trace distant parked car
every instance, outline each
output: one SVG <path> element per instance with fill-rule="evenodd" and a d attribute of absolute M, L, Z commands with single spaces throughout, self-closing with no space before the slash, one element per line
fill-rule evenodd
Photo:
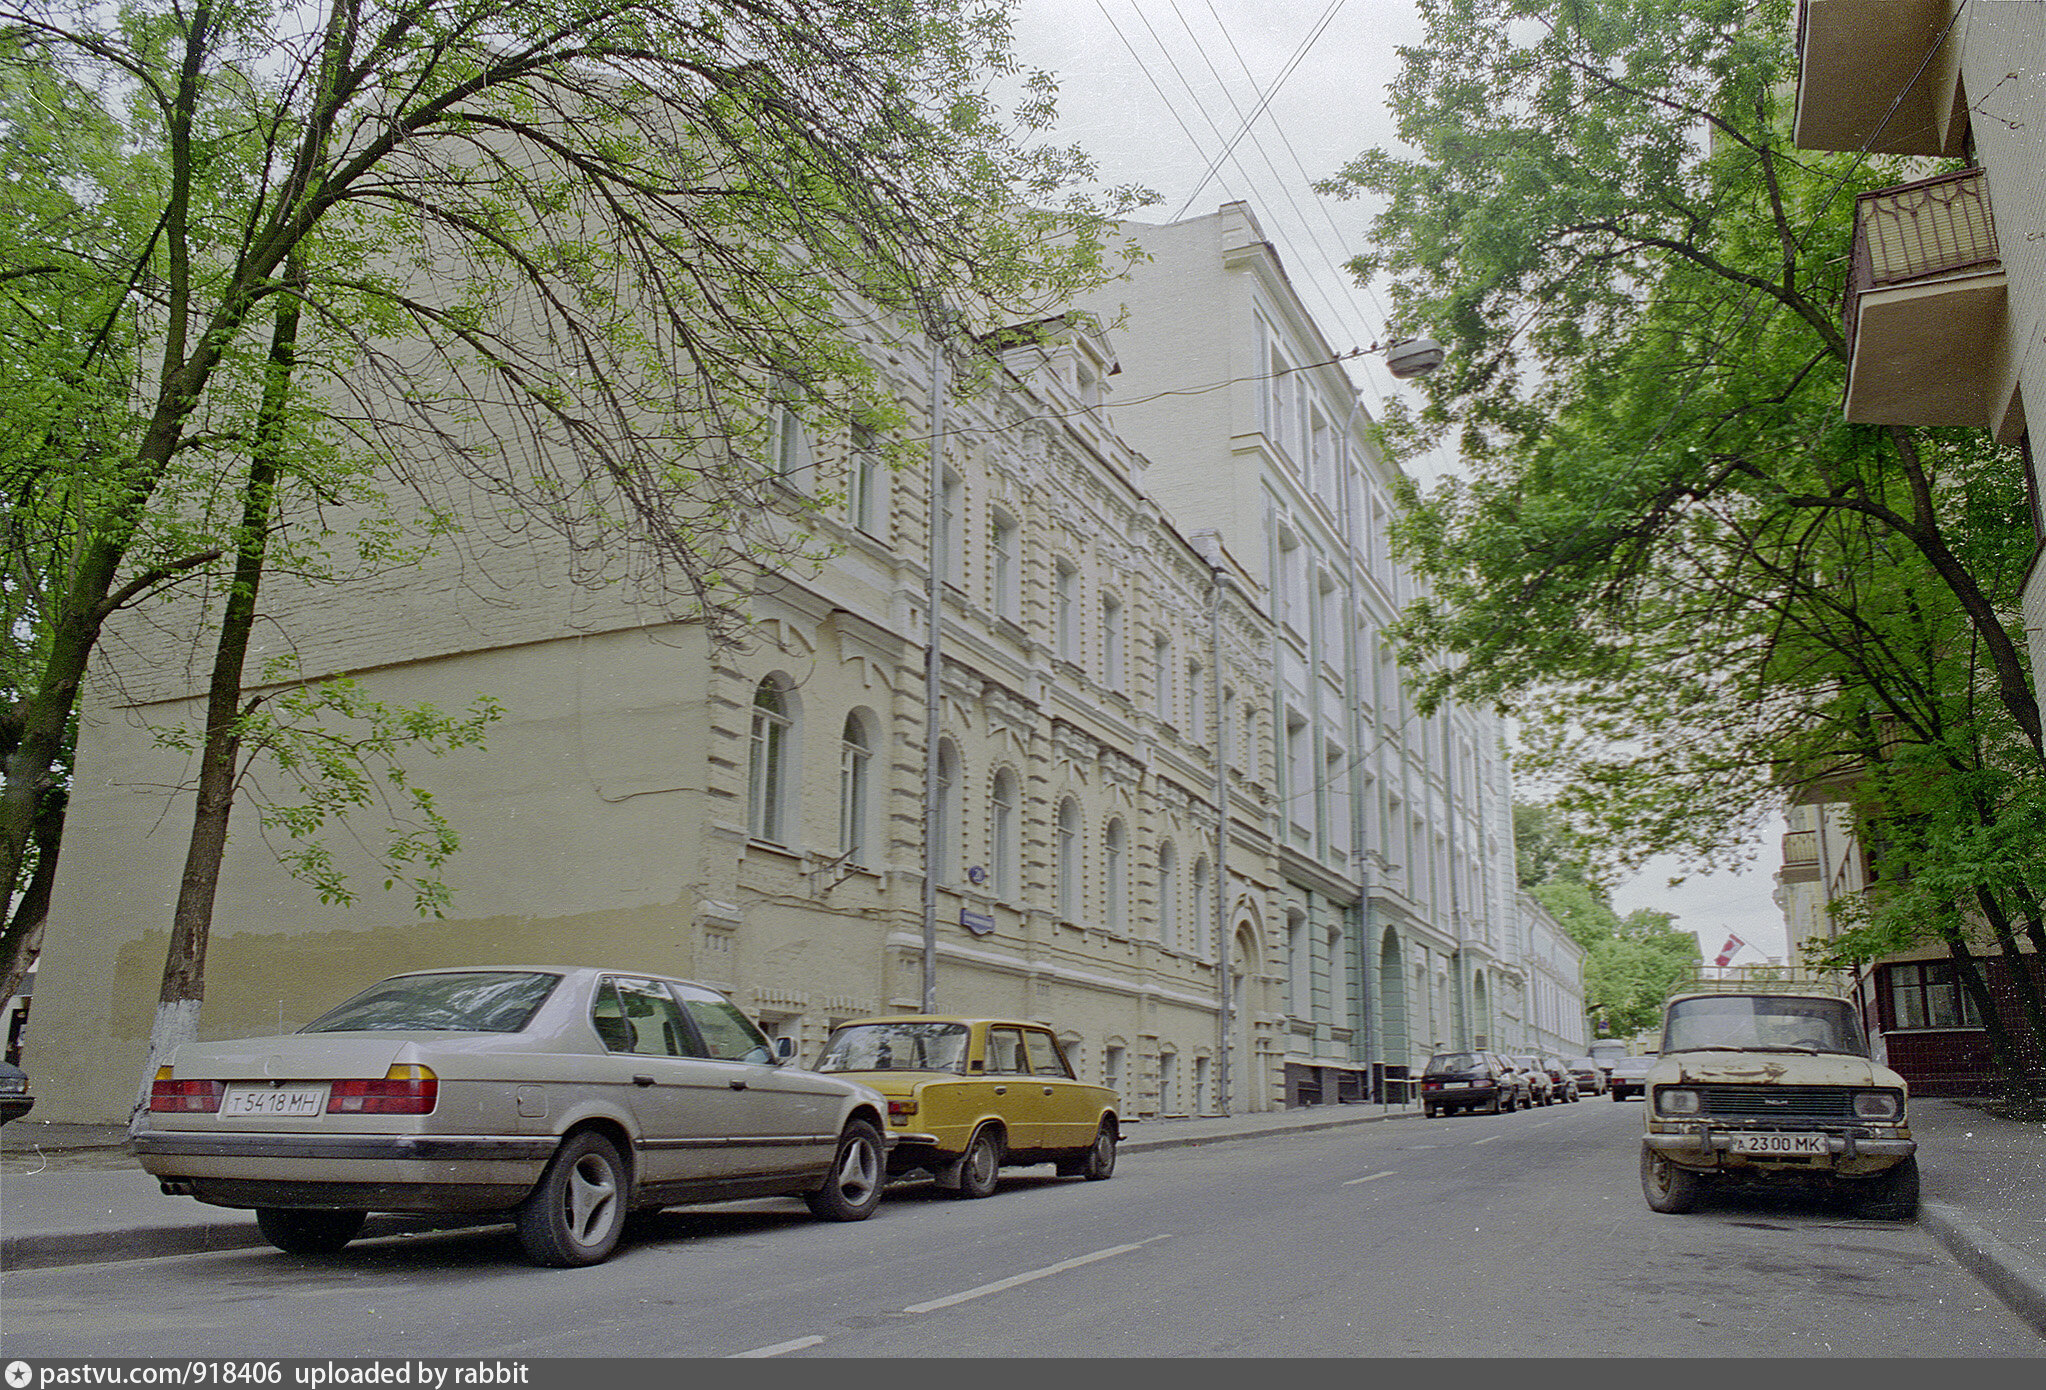
<path fill-rule="evenodd" d="M 1529 1054 L 1510 1054 L 1506 1058 L 1527 1080 L 1531 1104 L 1545 1106 L 1553 1103 L 1557 1098 L 1554 1093 L 1552 1078 L 1541 1057 Z"/>
<path fill-rule="evenodd" d="M 27 1114 L 34 1103 L 26 1073 L 20 1068 L 10 1063 L 0 1062 L 0 1125 Z"/>
<path fill-rule="evenodd" d="M 857 1082 L 784 1066 L 760 1030 L 720 993 L 701 985 L 619 969 L 480 967 L 412 973 L 389 978 L 286 1036 L 180 1045 L 153 1079 L 146 1124 L 131 1141 L 139 1163 L 169 1192 L 227 1208 L 253 1208 L 263 1236 L 290 1253 L 336 1252 L 360 1232 L 368 1212 L 505 1212 L 536 1265 L 592 1266 L 614 1251 L 630 1210 L 745 1197 L 799 1196 L 820 1219 L 859 1221 L 875 1211 L 885 1182 L 885 1098 Z"/>
<path fill-rule="evenodd" d="M 1606 1073 L 1596 1059 L 1587 1056 L 1571 1059 L 1565 1064 L 1576 1082 L 1580 1095 L 1603 1095 L 1606 1090 Z"/>
<path fill-rule="evenodd" d="M 1581 1097 L 1576 1080 L 1566 1063 L 1552 1056 L 1544 1056 L 1542 1060 L 1548 1071 L 1552 1084 L 1552 1093 L 1558 1101 L 1577 1102 Z"/>
<path fill-rule="evenodd" d="M 1528 1104 L 1525 1078 L 1504 1058 L 1485 1051 L 1439 1053 L 1429 1059 L 1421 1079 L 1421 1097 L 1425 1117 L 1460 1112 L 1509 1113 Z"/>
<path fill-rule="evenodd" d="M 1646 1077 L 1656 1060 L 1654 1056 L 1629 1056 L 1615 1059 L 1608 1075 L 1608 1094 L 1613 1101 L 1645 1097 Z"/>

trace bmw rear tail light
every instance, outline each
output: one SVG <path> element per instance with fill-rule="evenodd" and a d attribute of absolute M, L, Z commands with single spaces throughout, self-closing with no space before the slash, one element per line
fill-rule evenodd
<path fill-rule="evenodd" d="M 333 1114 L 425 1115 L 432 1112 L 437 1102 L 438 1082 L 436 1075 L 427 1067 L 415 1064 L 395 1064 L 382 1079 L 337 1080 L 330 1083 L 327 1112 Z"/>
<path fill-rule="evenodd" d="M 919 1110 L 918 1102 L 913 1098 L 908 1099 L 889 1099 L 888 1104 L 888 1111 L 891 1119 L 902 1120 L 915 1116 Z"/>
<path fill-rule="evenodd" d="M 176 1080 L 170 1066 L 159 1067 L 152 1083 L 149 1106 L 151 1113 L 218 1113 L 225 1090 L 224 1082 L 201 1080 Z"/>

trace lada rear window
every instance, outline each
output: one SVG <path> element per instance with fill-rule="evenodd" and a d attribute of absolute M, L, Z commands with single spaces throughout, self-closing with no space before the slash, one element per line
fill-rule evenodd
<path fill-rule="evenodd" d="M 1481 1055 L 1472 1053 L 1452 1053 L 1433 1056 L 1425 1067 L 1424 1075 L 1459 1073 L 1486 1069 L 1487 1064 Z"/>
<path fill-rule="evenodd" d="M 1771 995 L 1710 995 L 1671 1001 L 1666 1017 L 1663 1052 L 1703 1050 L 1809 1052 L 1867 1056 L 1866 1047 L 1854 1009 L 1845 1000 Z"/>
<path fill-rule="evenodd" d="M 544 972 L 480 971 L 401 976 L 381 982 L 302 1027 L 301 1033 L 365 1031 L 432 1031 L 510 1033 L 522 1030 L 562 977 Z"/>
<path fill-rule="evenodd" d="M 908 1070 L 965 1073 L 968 1027 L 957 1023 L 927 1023 L 907 1021 L 894 1023 L 859 1024 L 841 1028 L 832 1035 L 815 1069 L 822 1072 L 857 1072 L 891 1070 Z"/>

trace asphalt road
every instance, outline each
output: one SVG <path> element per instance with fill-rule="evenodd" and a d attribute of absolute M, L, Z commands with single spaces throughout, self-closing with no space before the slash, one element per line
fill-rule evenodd
<path fill-rule="evenodd" d="M 0 1353 L 10 1357 L 983 1357 L 1552 1356 L 1729 1357 L 2040 1357 L 2046 1346 L 1913 1224 L 1870 1222 L 1809 1202 L 1725 1195 L 1682 1217 L 1649 1213 L 1636 1181 L 1639 1113 L 1635 1106 L 1588 1102 L 1512 1115 L 1401 1122 L 1129 1155 L 1108 1183 L 1056 1180 L 1047 1168 L 1013 1172 L 993 1199 L 957 1202 L 921 1186 L 897 1189 L 870 1222 L 814 1223 L 796 1201 L 760 1201 L 643 1217 L 611 1263 L 580 1271 L 529 1268 L 506 1227 L 366 1241 L 323 1259 L 251 1249 L 0 1275 Z"/>

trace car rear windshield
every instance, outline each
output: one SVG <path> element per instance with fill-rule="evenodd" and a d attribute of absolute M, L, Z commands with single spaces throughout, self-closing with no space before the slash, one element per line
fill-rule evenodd
<path fill-rule="evenodd" d="M 1772 995 L 1712 995 L 1672 1001 L 1665 1020 L 1664 1051 L 1720 1050 L 1810 1052 L 1867 1056 L 1866 1048 L 1854 1009 L 1844 1000 Z"/>
<path fill-rule="evenodd" d="M 377 1031 L 518 1032 L 523 1029 L 562 977 L 548 972 L 460 972 L 398 977 L 381 982 L 302 1027 L 302 1033 Z"/>
<path fill-rule="evenodd" d="M 822 1072 L 856 1072 L 890 1070 L 938 1071 L 964 1074 L 968 1040 L 968 1027 L 957 1023 L 900 1022 L 880 1024 L 857 1024 L 839 1029 L 831 1037 L 815 1069 Z"/>
<path fill-rule="evenodd" d="M 1468 1053 L 1451 1053 L 1432 1056 L 1425 1069 L 1424 1075 L 1455 1073 L 1486 1069 L 1485 1059 L 1480 1054 Z"/>

